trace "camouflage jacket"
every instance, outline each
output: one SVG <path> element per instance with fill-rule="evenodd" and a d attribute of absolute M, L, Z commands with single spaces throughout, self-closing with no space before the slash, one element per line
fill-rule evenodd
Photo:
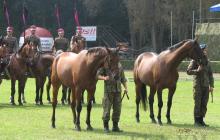
<path fill-rule="evenodd" d="M 208 65 L 203 66 L 203 67 L 202 71 L 198 72 L 197 69 L 199 65 L 195 60 L 192 60 L 189 65 L 187 70 L 187 74 L 191 75 L 195 75 L 192 77 L 194 78 L 193 81 L 193 87 L 198 87 L 196 86 L 203 87 L 214 87 L 214 81 L 213 74 L 210 64 L 209 60 L 207 64 Z"/>
<path fill-rule="evenodd" d="M 57 37 L 56 39 L 55 37 L 54 46 L 55 50 L 58 51 L 58 50 L 67 51 L 69 47 L 69 42 L 67 38 L 61 38 Z"/>
<path fill-rule="evenodd" d="M 8 45 L 9 53 L 13 53 L 17 51 L 18 49 L 18 45 L 17 38 L 13 37 L 6 36 L 5 35 L 4 40 Z"/>
<path fill-rule="evenodd" d="M 27 36 L 25 39 L 25 41 L 29 41 L 32 42 L 34 46 L 37 46 L 38 50 L 42 51 L 40 50 L 42 50 L 41 45 L 40 38 L 34 35 L 30 35 L 31 36 Z"/>
<path fill-rule="evenodd" d="M 107 93 L 120 93 L 121 91 L 121 83 L 125 83 L 127 81 L 125 76 L 124 71 L 120 63 L 119 66 L 119 70 L 117 74 L 112 73 L 109 69 L 104 68 L 100 68 L 97 74 L 97 76 L 100 75 L 105 76 L 109 76 L 109 80 L 104 81 L 104 92 Z"/>

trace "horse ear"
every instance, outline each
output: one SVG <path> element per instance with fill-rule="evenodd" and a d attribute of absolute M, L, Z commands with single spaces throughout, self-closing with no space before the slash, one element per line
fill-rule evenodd
<path fill-rule="evenodd" d="M 126 42 L 120 42 L 122 43 L 118 43 L 117 46 L 118 51 L 127 51 L 128 49 L 128 45 L 130 45 Z"/>
<path fill-rule="evenodd" d="M 194 41 L 197 42 L 198 42 L 199 37 L 197 36 L 195 36 Z"/>

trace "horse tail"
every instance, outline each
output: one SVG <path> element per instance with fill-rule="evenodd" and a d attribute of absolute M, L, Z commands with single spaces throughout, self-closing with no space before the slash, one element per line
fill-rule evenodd
<path fill-rule="evenodd" d="M 54 76 L 58 77 L 57 68 L 57 64 L 60 57 L 60 55 L 58 55 L 58 56 L 54 58 L 53 63 L 51 67 L 51 71 L 50 69 L 51 73 L 51 80 L 53 76 Z M 54 72 L 53 73 L 53 71 L 54 71 Z"/>
<path fill-rule="evenodd" d="M 143 84 L 141 86 L 141 95 L 140 95 L 143 107 L 144 111 L 148 110 L 147 109 L 147 91 L 146 86 L 147 85 Z"/>

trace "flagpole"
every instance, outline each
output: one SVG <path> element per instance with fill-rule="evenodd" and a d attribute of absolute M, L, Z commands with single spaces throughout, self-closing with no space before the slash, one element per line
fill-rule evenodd
<path fill-rule="evenodd" d="M 6 0 L 4 0 L 3 3 L 3 9 L 5 17 L 7 21 L 8 26 L 10 26 L 9 14 L 8 11 L 7 7 Z"/>

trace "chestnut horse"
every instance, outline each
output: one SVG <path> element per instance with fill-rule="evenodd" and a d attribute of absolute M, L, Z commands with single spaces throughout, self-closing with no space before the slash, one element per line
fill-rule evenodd
<path fill-rule="evenodd" d="M 99 68 L 107 64 L 111 67 L 114 64 L 110 62 L 114 58 L 116 51 L 114 50 L 119 50 L 120 48 L 115 49 L 111 49 L 100 47 L 96 47 L 88 50 L 84 50 L 77 54 L 69 52 L 65 52 L 56 57 L 52 65 L 52 70 L 51 79 L 53 90 L 53 94 L 52 105 L 53 109 L 52 118 L 52 127 L 55 128 L 55 111 L 57 103 L 57 97 L 59 88 L 61 84 L 71 88 L 72 93 L 71 96 L 71 107 L 73 115 L 73 121 L 77 130 L 79 131 L 81 130 L 80 123 L 80 113 L 82 108 L 81 101 L 82 94 L 86 89 L 88 94 L 87 99 L 88 104 L 87 107 L 87 116 L 86 120 L 87 126 L 87 130 L 91 130 L 93 129 L 90 123 L 90 114 L 92 106 L 92 101 L 96 88 L 97 79 L 96 75 Z M 77 115 L 76 113 L 77 110 Z"/>
<path fill-rule="evenodd" d="M 154 98 L 155 93 L 157 92 L 158 104 L 158 123 L 162 126 L 161 115 L 161 110 L 163 105 L 162 96 L 162 90 L 168 87 L 169 93 L 168 92 L 167 113 L 166 115 L 167 119 L 167 124 L 171 124 L 170 114 L 170 110 L 172 105 L 172 100 L 174 93 L 176 89 L 176 84 L 179 76 L 177 69 L 178 66 L 184 58 L 189 57 L 202 63 L 203 53 L 198 44 L 197 40 L 185 40 L 162 52 L 158 55 L 154 53 L 149 52 L 145 52 L 139 55 L 135 61 L 134 68 L 134 79 L 136 90 L 136 119 L 139 123 L 139 104 L 141 99 L 145 110 L 146 110 L 146 103 L 147 99 L 146 88 L 147 84 L 150 88 L 150 93 L 148 98 L 149 100 L 150 112 L 150 116 L 152 123 L 156 123 L 154 116 L 153 108 Z"/>
<path fill-rule="evenodd" d="M 85 49 L 86 44 L 86 40 L 83 36 L 79 35 L 81 36 L 74 36 L 71 38 L 70 47 L 70 51 L 78 54 L 81 51 Z M 70 104 L 70 99 L 71 89 L 64 86 L 63 85 L 62 95 L 62 99 L 61 99 L 63 106 L 65 103 L 67 97 L 68 104 Z M 68 90 L 68 97 L 66 96 L 67 94 L 67 88 Z M 82 99 L 82 100 L 84 104 L 83 96 Z M 84 94 L 83 92 L 83 94 L 82 97 Z"/>
<path fill-rule="evenodd" d="M 21 99 L 21 95 L 24 94 L 25 83 L 26 83 L 27 78 L 25 74 L 28 70 L 28 65 L 32 65 L 31 64 L 33 60 L 34 53 L 34 49 L 33 44 L 28 41 L 26 41 L 18 51 L 17 53 L 12 54 L 8 67 L 9 73 L 10 73 L 11 81 L 11 104 L 14 105 L 15 105 L 14 99 L 15 91 L 15 84 L 17 79 L 18 81 L 18 99 L 19 105 L 23 105 Z"/>

